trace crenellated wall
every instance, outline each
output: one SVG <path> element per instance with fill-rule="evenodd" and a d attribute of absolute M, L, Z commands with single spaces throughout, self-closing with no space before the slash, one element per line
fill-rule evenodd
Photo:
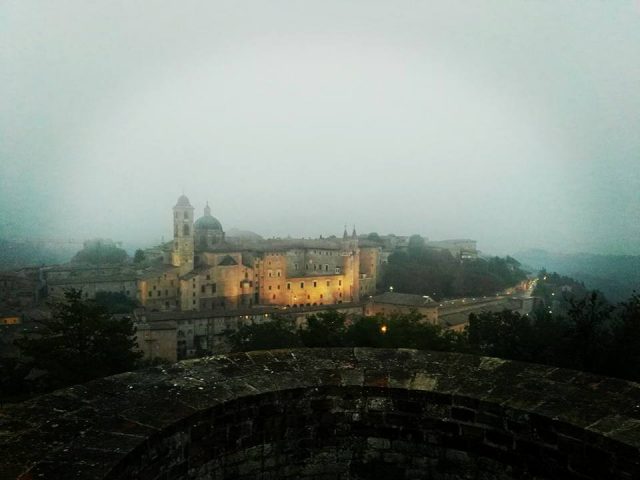
<path fill-rule="evenodd" d="M 640 384 L 557 368 L 468 355 L 408 350 L 358 349 L 303 349 L 263 351 L 211 357 L 106 378 L 60 391 L 0 410 L 0 478 L 175 479 L 247 479 L 251 478 L 354 479 L 586 479 L 606 478 L 629 479 L 640 477 Z"/>

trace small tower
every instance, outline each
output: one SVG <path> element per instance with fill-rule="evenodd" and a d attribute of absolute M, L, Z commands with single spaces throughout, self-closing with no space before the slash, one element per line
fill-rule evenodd
<path fill-rule="evenodd" d="M 194 209 L 185 195 L 181 195 L 173 209 L 174 239 L 174 243 L 172 251 L 172 265 L 184 269 L 183 274 L 193 269 L 194 255 L 194 246 L 193 215 Z"/>
<path fill-rule="evenodd" d="M 358 249 L 358 237 L 356 231 L 355 224 L 353 227 L 351 238 L 351 247 L 354 251 Z"/>
<path fill-rule="evenodd" d="M 360 253 L 356 231 L 354 226 L 352 234 L 349 237 L 346 226 L 343 235 L 343 250 L 342 255 L 343 263 L 342 267 L 343 281 L 343 292 L 345 301 L 352 302 L 358 302 L 360 293 L 359 269 L 360 265 Z"/>

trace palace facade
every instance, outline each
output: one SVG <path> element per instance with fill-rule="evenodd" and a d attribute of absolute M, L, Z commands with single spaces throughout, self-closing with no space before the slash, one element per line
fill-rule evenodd
<path fill-rule="evenodd" d="M 254 306 L 276 306 L 294 308 L 359 302 L 361 298 L 374 294 L 380 259 L 380 247 L 362 245 L 354 230 L 350 236 L 345 230 L 342 238 L 255 240 L 243 243 L 227 241 L 221 223 L 212 215 L 209 205 L 205 206 L 203 216 L 195 220 L 194 209 L 186 195 L 181 195 L 173 209 L 173 241 L 165 245 L 160 261 L 137 275 L 137 296 L 141 304 L 149 310 L 168 311 L 174 310 L 185 311 L 230 310 L 250 308 Z"/>

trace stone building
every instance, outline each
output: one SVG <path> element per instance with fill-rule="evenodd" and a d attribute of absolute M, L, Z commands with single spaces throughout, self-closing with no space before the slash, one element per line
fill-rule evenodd
<path fill-rule="evenodd" d="M 434 300 L 427 296 L 390 292 L 385 292 L 383 294 L 371 297 L 364 308 L 365 315 L 382 315 L 405 314 L 416 312 L 423 316 L 426 322 L 434 324 L 438 324 L 438 304 Z"/>
<path fill-rule="evenodd" d="M 273 306 L 263 306 L 243 309 L 222 311 L 216 310 L 151 312 L 143 309 L 133 312 L 136 325 L 136 339 L 139 347 L 146 359 L 153 360 L 160 358 L 172 361 L 228 352 L 230 348 L 229 335 L 237 331 L 244 326 L 259 324 L 271 321 L 274 315 L 288 322 L 292 328 L 306 328 L 308 316 L 317 314 L 329 308 L 340 313 L 356 316 L 362 314 L 362 304 L 343 303 L 338 305 L 283 309 Z"/>
<path fill-rule="evenodd" d="M 376 246 L 360 246 L 355 228 L 350 236 L 345 230 L 342 238 L 267 240 L 256 241 L 248 245 L 227 242 L 221 222 L 211 215 L 211 209 L 207 203 L 202 217 L 194 219 L 194 209 L 186 195 L 181 195 L 173 209 L 173 241 L 166 245 L 162 260 L 138 275 L 137 294 L 140 303 L 149 310 L 167 311 L 234 310 L 254 307 L 258 305 L 296 308 L 359 302 L 360 298 L 374 294 L 379 262 L 380 248 Z"/>

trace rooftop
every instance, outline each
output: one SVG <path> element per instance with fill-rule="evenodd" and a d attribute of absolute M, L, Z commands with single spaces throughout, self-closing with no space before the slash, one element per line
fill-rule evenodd
<path fill-rule="evenodd" d="M 435 302 L 431 297 L 413 294 L 390 292 L 386 292 L 373 298 L 374 303 L 382 303 L 403 306 L 420 307 L 435 304 Z"/>

